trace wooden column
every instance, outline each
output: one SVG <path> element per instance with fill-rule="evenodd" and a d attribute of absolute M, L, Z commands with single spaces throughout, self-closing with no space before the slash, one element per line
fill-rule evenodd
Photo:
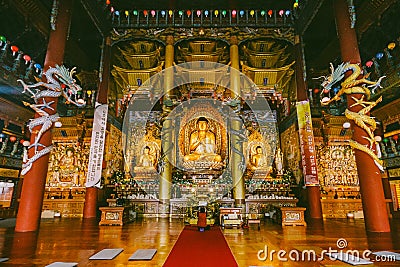
<path fill-rule="evenodd" d="M 242 148 L 239 136 L 231 134 L 230 138 L 231 140 L 231 146 L 235 148 L 235 150 L 231 149 L 231 169 L 233 188 L 233 195 L 235 202 L 235 206 L 238 207 L 244 206 L 245 202 L 245 189 L 243 173 L 239 167 L 242 159 L 241 155 L 234 151 L 241 151 L 242 153 Z M 236 36 L 232 36 L 230 42 L 230 53 L 231 67 L 232 69 L 230 75 L 230 83 L 231 97 L 233 98 L 240 97 L 240 75 L 239 54 L 238 41 Z M 233 130 L 240 131 L 242 126 L 241 122 L 237 118 L 233 117 L 230 122 L 230 126 Z"/>
<path fill-rule="evenodd" d="M 171 195 L 172 173 L 172 166 L 171 161 L 173 157 L 173 123 L 171 119 L 167 118 L 163 124 L 163 128 L 162 145 L 163 153 L 167 153 L 166 160 L 161 176 L 159 191 L 159 196 L 161 208 L 160 209 L 160 216 L 167 216 L 169 213 L 169 207 Z M 167 36 L 167 43 L 165 51 L 164 90 L 164 99 L 169 99 L 170 93 L 174 86 L 174 74 L 173 70 L 174 54 L 174 40 L 173 36 Z M 163 106 L 164 115 L 167 116 L 171 110 L 165 106 Z"/>
<path fill-rule="evenodd" d="M 105 37 L 105 41 L 103 45 L 102 58 L 102 67 L 101 80 L 98 89 L 96 101 L 101 104 L 108 104 L 108 88 L 110 72 L 111 48 L 111 37 Z M 83 218 L 86 219 L 92 218 L 96 218 L 97 212 L 97 208 L 98 188 L 94 187 L 87 187 L 86 189 L 84 209 L 83 212 Z"/>
<path fill-rule="evenodd" d="M 388 216 L 386 210 L 386 206 L 380 171 L 370 156 L 364 152 L 355 149 L 355 155 L 362 199 L 366 230 L 370 232 L 390 232 L 390 228 Z M 335 0 L 334 5 L 335 15 L 339 41 L 341 51 L 342 61 L 345 62 L 360 64 L 361 62 L 358 46 L 357 38 L 355 30 L 350 27 L 350 19 L 346 0 Z M 368 145 L 368 141 L 364 137 L 368 136 L 365 130 L 353 123 L 352 125 L 353 131 L 353 140 L 363 145 Z M 351 107 L 355 102 L 351 97 L 359 99 L 364 95 L 361 94 L 352 94 L 347 96 L 347 106 L 350 111 L 357 112 L 362 109 L 361 105 Z"/>
<path fill-rule="evenodd" d="M 24 177 L 15 230 L 17 232 L 22 232 L 37 231 L 39 226 L 48 167 L 49 153 L 37 159 L 32 165 L 32 168 Z M 58 13 L 56 20 L 56 29 L 51 31 L 50 33 L 46 56 L 44 64 L 44 72 L 56 65 L 62 65 L 63 61 L 69 26 L 72 12 L 73 0 L 64 0 L 59 2 Z M 40 139 L 40 143 L 46 146 L 52 145 L 52 138 L 51 131 L 47 130 Z M 46 102 L 53 101 L 55 102 L 50 106 L 54 109 L 44 109 L 49 115 L 56 114 L 57 98 L 50 98 Z M 42 128 L 38 126 L 33 129 L 31 136 L 30 142 L 34 144 L 38 129 Z M 34 155 L 34 148 L 28 150 L 29 159 Z M 48 82 L 43 74 L 42 82 Z M 41 117 L 36 112 L 35 118 Z"/>
<path fill-rule="evenodd" d="M 304 70 L 303 49 L 301 40 L 299 36 L 296 36 L 295 52 L 296 62 L 296 73 L 297 95 L 297 100 L 300 101 L 308 100 L 306 80 L 304 76 Z M 320 190 L 319 186 L 308 186 L 306 187 L 308 206 L 308 213 L 312 219 L 323 219 L 321 200 Z"/>

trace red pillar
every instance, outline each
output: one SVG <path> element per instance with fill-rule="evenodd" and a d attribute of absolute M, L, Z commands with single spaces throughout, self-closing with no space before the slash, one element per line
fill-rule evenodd
<path fill-rule="evenodd" d="M 34 162 L 30 171 L 24 177 L 20 201 L 15 230 L 17 232 L 26 232 L 38 230 L 41 214 L 44 192 L 48 166 L 49 154 L 41 157 Z M 64 57 L 64 53 L 72 10 L 73 0 L 64 0 L 59 2 L 59 7 L 56 22 L 56 30 L 52 30 L 50 34 L 46 56 L 44 64 L 44 71 L 56 65 L 62 65 Z M 40 139 L 40 143 L 46 146 L 50 146 L 52 142 L 51 130 L 47 130 Z M 57 99 L 51 98 L 46 102 L 53 101 L 55 102 L 51 105 L 54 110 L 46 109 L 45 111 L 51 115 L 56 113 Z M 35 130 L 39 130 L 40 126 L 34 128 L 30 141 L 34 143 L 36 136 Z M 34 148 L 30 148 L 28 152 L 29 157 L 34 156 Z M 43 76 L 43 81 L 46 82 L 45 76 Z M 40 117 L 37 113 L 34 118 Z"/>
<path fill-rule="evenodd" d="M 299 36 L 296 41 L 295 47 L 296 67 L 296 75 L 297 93 L 297 97 L 298 101 L 308 100 L 306 82 L 304 76 L 303 51 L 302 47 L 302 43 Z M 320 190 L 319 186 L 307 186 L 306 189 L 307 193 L 308 207 L 308 211 L 310 218 L 315 219 L 323 219 L 321 200 Z"/>
<path fill-rule="evenodd" d="M 366 229 L 368 232 L 390 232 L 390 226 L 386 206 L 380 171 L 371 157 L 364 152 L 355 149 L 355 154 L 361 193 Z M 350 27 L 350 19 L 346 0 L 335 0 L 334 3 L 335 16 L 341 52 L 343 62 L 347 62 L 360 64 L 361 62 L 358 46 L 357 38 L 355 30 Z M 368 141 L 363 137 L 369 135 L 361 128 L 353 123 L 353 140 L 363 145 L 367 145 Z M 348 95 L 347 97 L 348 109 L 353 112 L 357 112 L 363 108 L 359 105 L 353 107 L 349 107 L 356 102 Z M 351 96 L 361 99 L 362 94 L 352 94 Z"/>
<path fill-rule="evenodd" d="M 110 70 L 111 45 L 111 38 L 106 36 L 103 48 L 102 62 L 101 63 L 103 67 L 102 70 L 102 76 L 97 95 L 97 102 L 101 104 L 107 104 L 108 100 L 108 85 Z M 87 187 L 86 189 L 84 209 L 83 212 L 83 218 L 86 219 L 92 218 L 96 218 L 97 210 L 97 205 L 98 189 L 95 187 Z"/>

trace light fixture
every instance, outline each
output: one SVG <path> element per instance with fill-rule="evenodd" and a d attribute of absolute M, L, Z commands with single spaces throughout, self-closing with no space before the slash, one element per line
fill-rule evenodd
<path fill-rule="evenodd" d="M 31 57 L 29 55 L 25 54 L 23 57 L 24 61 L 25 59 L 25 64 L 29 64 L 27 63 L 31 61 Z"/>
<path fill-rule="evenodd" d="M 237 13 L 237 11 L 236 10 L 232 10 L 232 17 L 235 18 Z"/>
<path fill-rule="evenodd" d="M 323 97 L 321 101 L 322 103 L 330 101 L 330 98 L 328 97 Z"/>
<path fill-rule="evenodd" d="M 396 45 L 395 42 L 390 42 L 392 43 L 389 43 L 387 47 L 389 48 L 387 49 L 393 50 L 394 49 Z"/>
<path fill-rule="evenodd" d="M 30 142 L 26 140 L 22 143 L 23 146 L 28 147 L 30 144 Z"/>
<path fill-rule="evenodd" d="M 349 122 L 344 122 L 342 126 L 343 126 L 344 129 L 349 129 L 351 127 L 351 123 Z"/>
<path fill-rule="evenodd" d="M 379 59 L 383 58 L 384 54 L 381 52 L 379 52 L 376 54 L 376 58 Z"/>
<path fill-rule="evenodd" d="M 19 50 L 20 49 L 16 46 L 14 45 L 10 47 L 11 50 L 13 54 L 14 57 L 15 55 Z"/>
<path fill-rule="evenodd" d="M 370 60 L 366 62 L 366 66 L 370 68 L 373 64 L 373 62 L 374 61 Z"/>
<path fill-rule="evenodd" d="M 375 136 L 374 138 L 376 142 L 381 142 L 382 141 L 382 137 L 378 135 L 379 136 Z"/>

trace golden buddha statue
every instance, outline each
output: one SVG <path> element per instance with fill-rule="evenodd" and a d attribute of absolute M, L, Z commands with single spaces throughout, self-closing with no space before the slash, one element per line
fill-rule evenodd
<path fill-rule="evenodd" d="M 196 130 L 190 134 L 189 143 L 189 149 L 190 153 L 184 156 L 184 162 L 195 161 L 221 162 L 222 160 L 221 156 L 216 153 L 216 141 L 215 134 L 209 130 L 208 125 L 208 121 L 205 117 L 200 117 L 197 121 L 197 130 Z"/>
<path fill-rule="evenodd" d="M 134 169 L 135 171 L 144 170 L 154 170 L 155 168 L 156 161 L 156 157 L 151 154 L 150 152 L 151 150 L 149 146 L 145 146 L 143 150 L 143 154 L 140 157 L 137 163 L 137 165 Z"/>
<path fill-rule="evenodd" d="M 267 161 L 265 156 L 263 152 L 263 150 L 261 146 L 257 146 L 255 150 L 255 153 L 251 156 L 250 160 L 251 168 L 254 169 L 266 169 L 267 165 Z"/>

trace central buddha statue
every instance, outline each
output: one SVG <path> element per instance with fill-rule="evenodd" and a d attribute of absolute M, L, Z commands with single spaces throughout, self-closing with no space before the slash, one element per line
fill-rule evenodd
<path fill-rule="evenodd" d="M 189 149 L 190 153 L 184 156 L 184 162 L 196 161 L 215 162 L 221 162 L 222 160 L 221 156 L 216 153 L 216 138 L 213 132 L 209 130 L 208 120 L 204 117 L 200 117 L 197 121 L 196 126 L 196 130 L 190 134 L 189 143 Z"/>

